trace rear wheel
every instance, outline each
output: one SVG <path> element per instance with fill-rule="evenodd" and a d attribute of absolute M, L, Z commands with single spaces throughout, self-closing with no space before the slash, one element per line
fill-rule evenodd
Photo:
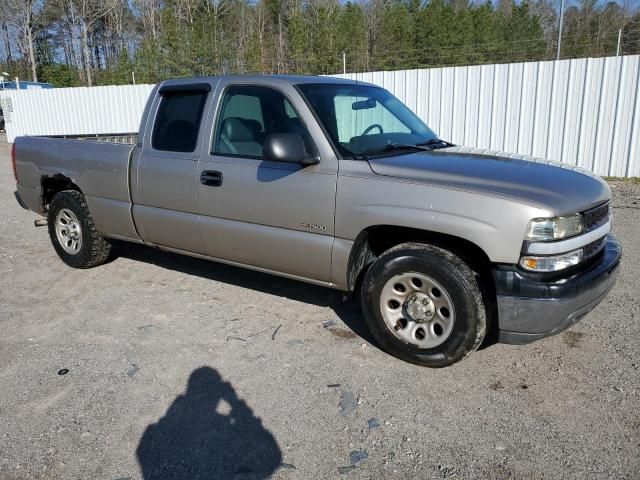
<path fill-rule="evenodd" d="M 393 248 L 381 255 L 368 270 L 363 281 L 361 293 L 363 310 L 370 330 L 383 349 L 397 357 L 415 364 L 432 367 L 443 367 L 453 364 L 478 348 L 486 335 L 487 321 L 485 307 L 476 274 L 458 256 L 447 250 L 431 245 L 408 243 Z"/>
<path fill-rule="evenodd" d="M 79 191 L 67 190 L 58 193 L 54 196 L 49 206 L 48 215 L 48 228 L 51 241 L 59 257 L 68 265 L 75 268 L 88 268 L 102 264 L 108 259 L 111 248 L 110 243 L 98 233 L 90 214 L 84 197 Z"/>

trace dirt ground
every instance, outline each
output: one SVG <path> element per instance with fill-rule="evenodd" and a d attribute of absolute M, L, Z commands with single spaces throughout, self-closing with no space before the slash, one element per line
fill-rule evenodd
<path fill-rule="evenodd" d="M 0 147 L 0 479 L 51 478 L 67 479 L 212 478 L 201 473 L 212 468 L 219 479 L 430 478 L 640 478 L 640 183 L 613 181 L 615 228 L 625 251 L 617 285 L 600 307 L 567 333 L 526 346 L 492 345 L 451 368 L 431 371 L 393 359 L 372 344 L 357 307 L 332 290 L 137 246 L 118 246 L 113 262 L 85 271 L 69 269 L 54 254 L 45 228 L 34 228 L 35 215 L 20 208 L 13 197 L 14 184 L 6 145 Z"/>

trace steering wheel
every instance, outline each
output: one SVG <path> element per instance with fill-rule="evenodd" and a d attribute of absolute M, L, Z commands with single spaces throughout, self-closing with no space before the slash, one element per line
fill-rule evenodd
<path fill-rule="evenodd" d="M 369 126 L 365 129 L 361 135 L 362 136 L 366 135 L 372 130 L 375 128 L 379 129 L 379 133 L 381 134 L 384 133 L 383 128 L 381 125 L 376 123 Z"/>

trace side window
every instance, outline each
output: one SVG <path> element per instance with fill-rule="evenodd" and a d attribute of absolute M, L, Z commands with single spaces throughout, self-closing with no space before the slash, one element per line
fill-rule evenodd
<path fill-rule="evenodd" d="M 279 92 L 268 87 L 250 86 L 231 86 L 225 92 L 217 119 L 212 154 L 256 158 L 262 158 L 262 147 L 265 140 L 269 135 L 283 133 L 291 133 L 301 135 L 310 151 L 310 139 L 307 131 L 294 108 L 286 98 Z"/>
<path fill-rule="evenodd" d="M 152 134 L 152 147 L 156 150 L 179 152 L 194 152 L 196 145 L 203 111 L 207 96 L 207 91 L 197 91 L 181 92 L 177 91 L 163 93 L 157 113 Z"/>

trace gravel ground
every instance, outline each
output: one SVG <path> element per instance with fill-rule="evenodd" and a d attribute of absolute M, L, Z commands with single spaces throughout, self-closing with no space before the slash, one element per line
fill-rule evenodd
<path fill-rule="evenodd" d="M 430 371 L 394 359 L 373 346 L 355 305 L 344 301 L 340 292 L 137 246 L 119 246 L 114 261 L 85 272 L 68 268 L 54 255 L 45 228 L 33 228 L 34 214 L 20 209 L 13 197 L 14 183 L 8 163 L 8 148 L 0 147 L 0 479 L 44 478 L 91 479 L 212 478 L 199 474 L 205 467 L 216 470 L 215 478 L 386 478 L 640 478 L 640 291 L 637 273 L 640 267 L 640 183 L 613 182 L 615 229 L 623 244 L 624 258 L 617 286 L 594 312 L 567 333 L 527 346 L 492 345 L 451 368 Z"/>

